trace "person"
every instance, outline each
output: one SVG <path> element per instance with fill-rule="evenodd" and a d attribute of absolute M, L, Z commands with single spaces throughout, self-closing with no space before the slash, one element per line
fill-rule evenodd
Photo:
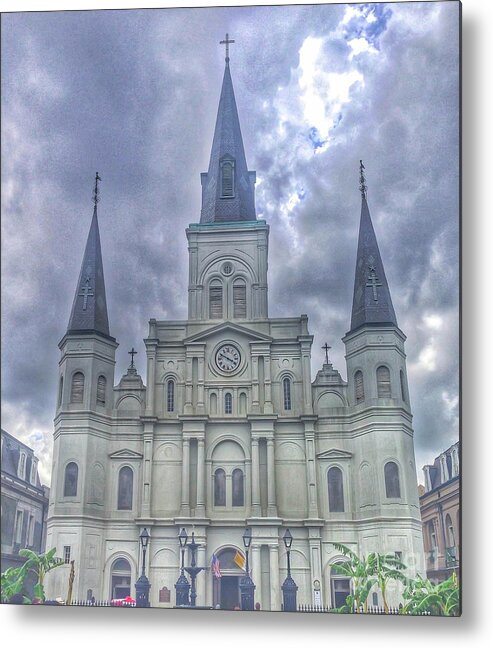
<path fill-rule="evenodd" d="M 261 607 L 260 603 L 258 601 L 255 605 L 255 609 L 256 611 L 260 611 Z"/>

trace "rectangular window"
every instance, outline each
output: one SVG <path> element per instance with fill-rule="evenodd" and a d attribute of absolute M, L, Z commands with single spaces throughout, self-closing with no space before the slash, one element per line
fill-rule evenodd
<path fill-rule="evenodd" d="M 63 549 L 63 559 L 65 564 L 69 564 L 71 559 L 71 546 L 64 546 Z"/>
<path fill-rule="evenodd" d="M 231 161 L 226 161 L 221 164 L 222 180 L 222 188 L 221 197 L 234 197 L 234 163 Z"/>
<path fill-rule="evenodd" d="M 222 292 L 222 286 L 210 286 L 210 319 L 221 319 L 223 315 Z"/>
<path fill-rule="evenodd" d="M 16 513 L 15 530 L 14 535 L 16 545 L 21 543 L 22 536 L 23 516 L 23 511 L 19 510 Z"/>
<path fill-rule="evenodd" d="M 30 515 L 29 518 L 28 531 L 27 542 L 27 546 L 32 547 L 33 547 L 34 543 L 34 528 L 35 522 L 34 515 Z"/>
<path fill-rule="evenodd" d="M 24 479 L 25 473 L 25 466 L 26 456 L 23 452 L 22 454 L 21 452 L 19 460 L 18 475 L 21 479 Z"/>

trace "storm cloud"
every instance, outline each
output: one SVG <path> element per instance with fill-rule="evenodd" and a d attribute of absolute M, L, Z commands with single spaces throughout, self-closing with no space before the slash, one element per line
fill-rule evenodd
<path fill-rule="evenodd" d="M 59 350 L 57 346 L 66 329 L 92 213 L 91 193 L 96 169 L 103 178 L 98 208 L 111 334 L 118 339 L 116 382 L 126 370 L 132 345 L 137 349 L 136 365 L 145 381 L 145 338 L 148 319 L 185 319 L 187 315 L 187 246 L 184 228 L 200 219 L 200 172 L 207 170 L 224 64 L 224 51 L 219 42 L 227 31 L 236 42 L 231 47 L 231 69 L 249 169 L 257 170 L 256 213 L 270 224 L 269 288 L 270 316 L 309 315 L 309 330 L 315 336 L 312 358 L 313 376 L 321 366 L 325 341 L 332 345 L 331 360 L 345 377 L 344 347 L 341 340 L 349 328 L 360 208 L 358 169 L 360 158 L 366 165 L 369 204 L 399 324 L 408 338 L 406 347 L 418 469 L 458 438 L 459 144 L 458 35 L 459 5 L 455 2 L 385 4 L 15 13 L 2 15 L 2 426 L 36 450 L 40 457 L 42 478 L 49 483 Z"/>

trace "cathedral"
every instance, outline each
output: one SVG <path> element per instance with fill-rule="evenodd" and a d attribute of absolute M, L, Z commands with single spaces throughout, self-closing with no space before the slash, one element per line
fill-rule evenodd
<path fill-rule="evenodd" d="M 250 532 L 249 563 L 255 602 L 263 610 L 281 610 L 288 555 L 283 535 L 291 533 L 290 572 L 297 587 L 297 603 L 334 607 L 342 604 L 352 585 L 332 567 L 344 558 L 332 543 L 344 543 L 360 555 L 374 551 L 397 554 L 408 567 L 409 574 L 424 573 L 422 538 L 403 332 L 399 329 L 368 205 L 362 164 L 360 170 L 361 214 L 350 328 L 345 337 L 347 383 L 327 358 L 312 382 L 311 336 L 306 315 L 270 319 L 268 309 L 268 262 L 269 224 L 255 216 L 255 171 L 248 170 L 227 54 L 208 171 L 201 174 L 202 198 L 200 220 L 186 228 L 189 255 L 188 320 L 177 321 L 150 320 L 145 343 L 148 363 L 145 383 L 132 363 L 116 385 L 114 375 L 117 343 L 109 328 L 97 210 L 99 177 L 96 173 L 94 210 L 67 330 L 61 341 L 51 489 L 48 518 L 47 548 L 55 547 L 68 565 L 46 575 L 47 597 L 65 596 L 71 560 L 75 567 L 73 599 L 112 599 L 135 595 L 135 584 L 142 570 L 141 532 L 146 528 L 150 535 L 146 566 L 152 607 L 174 607 L 181 562 L 179 534 L 183 528 L 197 542 L 196 564 L 203 568 L 196 580 L 196 605 L 232 609 L 240 605 L 240 579 L 245 575 L 243 533 Z M 391 591 L 388 602 L 398 604 L 399 591 Z M 376 591 L 370 603 L 381 605 Z"/>

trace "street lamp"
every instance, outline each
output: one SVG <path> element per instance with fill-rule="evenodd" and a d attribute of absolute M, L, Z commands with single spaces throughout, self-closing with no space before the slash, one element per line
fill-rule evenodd
<path fill-rule="evenodd" d="M 291 576 L 290 557 L 290 551 L 293 539 L 292 535 L 287 528 L 283 536 L 283 540 L 287 553 L 287 576 L 282 586 L 283 596 L 283 611 L 296 612 L 297 606 L 296 599 L 298 587 Z"/>
<path fill-rule="evenodd" d="M 201 545 L 195 542 L 194 533 L 192 530 L 192 539 L 188 546 L 192 553 L 191 562 L 190 567 L 185 567 L 185 571 L 189 574 L 191 578 L 190 601 L 190 606 L 195 608 L 197 595 L 196 592 L 196 576 L 206 567 L 196 567 L 196 554 L 197 550 Z"/>
<path fill-rule="evenodd" d="M 135 585 L 136 593 L 136 607 L 150 607 L 149 598 L 150 583 L 145 574 L 145 567 L 146 553 L 150 537 L 150 535 L 146 528 L 144 528 L 139 536 L 140 544 L 142 548 L 142 571 L 140 576 Z"/>
<path fill-rule="evenodd" d="M 187 544 L 188 537 L 185 528 L 182 528 L 178 536 L 181 552 L 181 562 L 180 575 L 175 585 L 176 593 L 176 606 L 190 606 L 189 597 L 189 593 L 190 585 L 184 573 L 184 558 L 185 548 Z"/>
<path fill-rule="evenodd" d="M 254 610 L 254 591 L 256 587 L 250 576 L 249 563 L 249 548 L 251 544 L 252 536 L 252 532 L 251 528 L 246 528 L 242 537 L 246 555 L 246 576 L 243 576 L 240 581 L 241 603 L 241 610 Z"/>

